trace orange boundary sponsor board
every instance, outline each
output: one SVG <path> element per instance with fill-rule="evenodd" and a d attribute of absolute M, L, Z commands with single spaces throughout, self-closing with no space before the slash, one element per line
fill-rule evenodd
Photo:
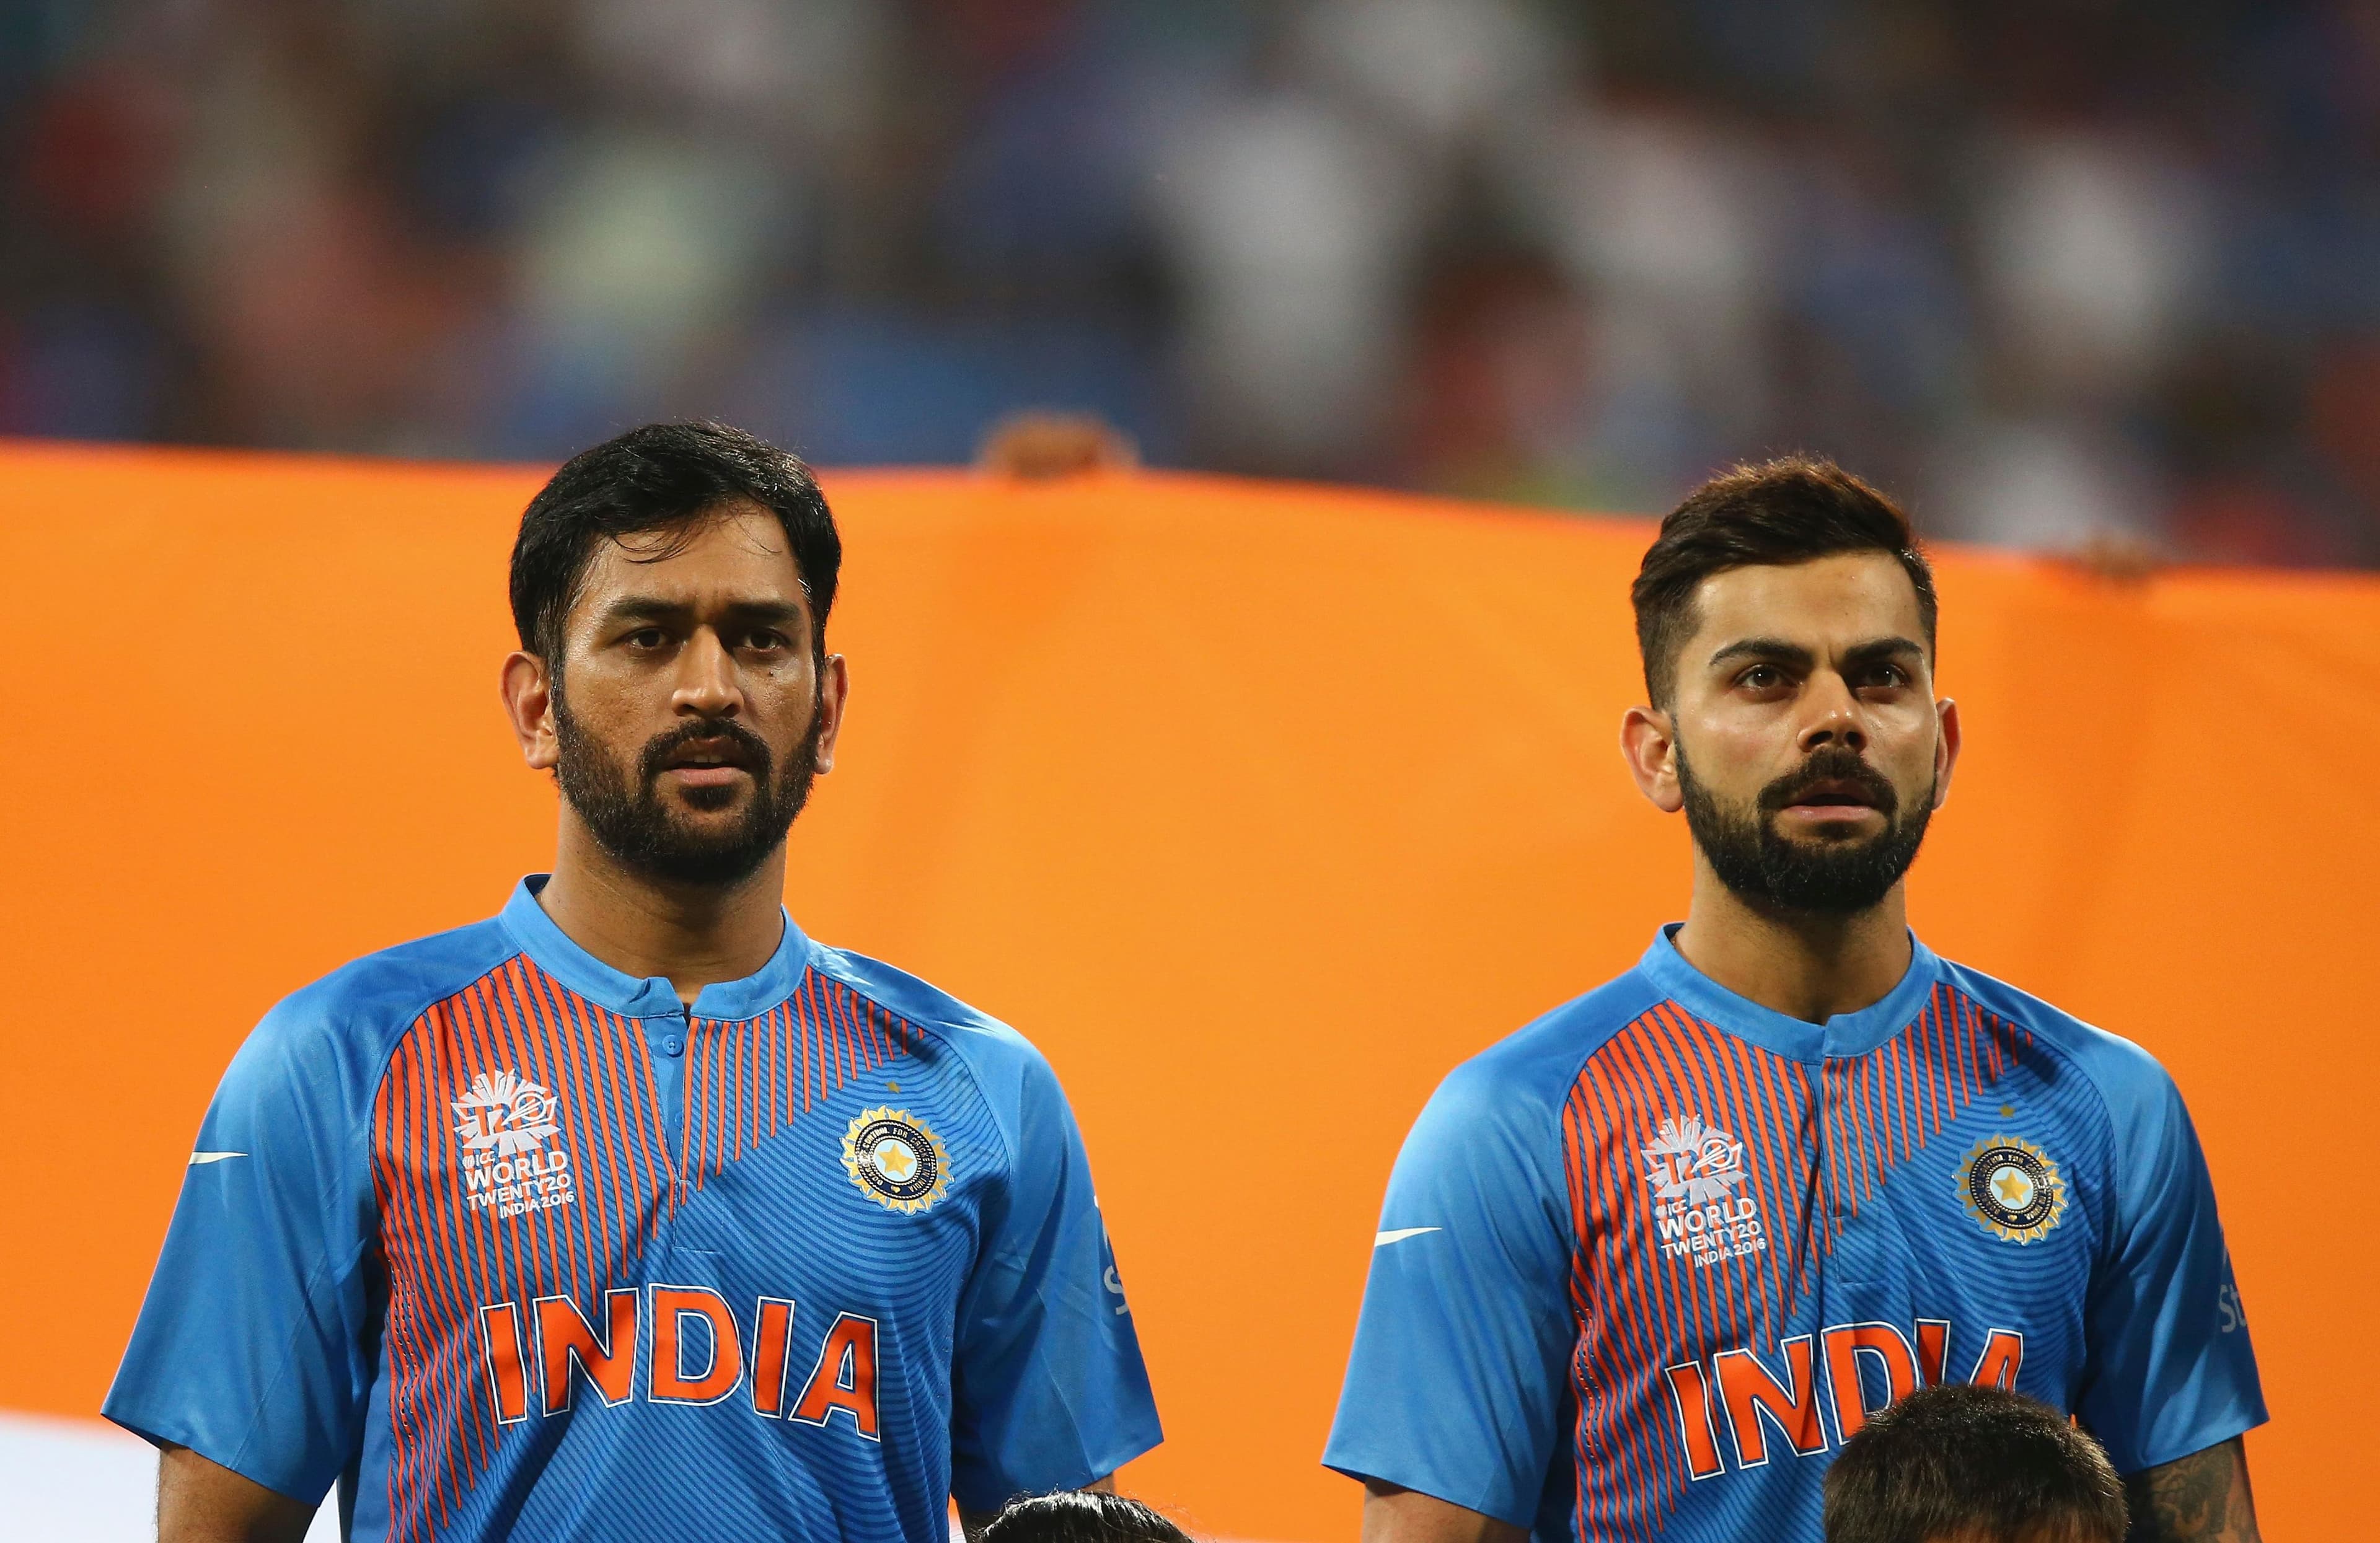
<path fill-rule="evenodd" d="M 1171 1437 L 1126 1482 L 1209 1532 L 1268 1538 L 1353 1539 L 1355 1488 L 1318 1467 L 1389 1165 L 1412 1115 L 1451 1063 L 1627 966 L 1686 898 L 1685 834 L 1636 799 L 1613 748 L 1620 712 L 1640 694 L 1624 591 L 1650 528 L 1346 492 L 1149 474 L 1019 487 L 949 472 L 830 475 L 850 555 L 830 640 L 852 659 L 856 692 L 844 755 L 795 835 L 791 902 L 814 935 L 896 961 L 1019 1026 L 1051 1055 L 1080 1113 Z M 24 445 L 0 450 L 0 516 L 15 613 L 0 784 L 0 954 L 14 992 L 6 1021 L 0 1406 L 94 1412 L 140 1300 L 199 1115 L 229 1053 L 273 1000 L 359 953 L 486 915 L 551 849 L 550 788 L 522 769 L 495 706 L 513 522 L 541 472 Z M 2353 1100 L 2380 1082 L 2361 969 L 2380 947 L 2371 874 L 2380 857 L 2380 582 L 2359 577 L 2185 572 L 2123 589 L 2036 561 L 1944 553 L 1943 682 L 1967 712 L 1968 757 L 1912 883 L 1915 921 L 1933 946 L 2145 1043 L 2180 1080 L 2210 1152 L 2277 1420 L 2251 1446 L 2272 1536 L 2345 1535 L 2380 1352 L 2353 1324 L 2373 1306 L 2375 1259 Z"/>

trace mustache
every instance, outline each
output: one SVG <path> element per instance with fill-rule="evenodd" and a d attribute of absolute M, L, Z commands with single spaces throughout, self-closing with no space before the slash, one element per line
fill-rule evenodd
<path fill-rule="evenodd" d="M 725 741 L 732 744 L 756 780 L 766 786 L 771 765 L 771 757 L 766 743 L 747 728 L 728 719 L 693 721 L 649 741 L 638 758 L 641 781 L 650 785 L 665 771 L 667 759 L 690 743 Z"/>
<path fill-rule="evenodd" d="M 1897 814 L 1898 796 L 1890 783 L 1865 761 L 1859 752 L 1843 746 L 1826 746 L 1812 753 L 1799 768 L 1774 780 L 1761 791 L 1758 802 L 1763 814 L 1773 814 L 1796 802 L 1806 790 L 1819 783 L 1839 782 L 1855 784 L 1874 807 L 1888 819 Z"/>

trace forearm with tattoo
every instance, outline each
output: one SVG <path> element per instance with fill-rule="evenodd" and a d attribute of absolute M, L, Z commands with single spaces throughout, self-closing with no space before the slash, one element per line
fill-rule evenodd
<path fill-rule="evenodd" d="M 2236 1438 L 2192 1455 L 2132 1475 L 2124 1481 L 2131 1520 L 2127 1543 L 2261 1543 L 2241 1440 Z"/>

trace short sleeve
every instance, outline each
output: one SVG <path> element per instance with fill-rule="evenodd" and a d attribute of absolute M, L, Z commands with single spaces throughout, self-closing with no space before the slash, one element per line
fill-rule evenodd
<path fill-rule="evenodd" d="M 1417 1119 L 1394 1166 L 1374 1247 L 1355 1339 L 1324 1463 L 1343 1473 L 1419 1491 L 1522 1527 L 1532 1525 L 1554 1460 L 1573 1329 L 1566 1295 L 1570 1252 L 1558 1112 L 1499 1084 L 1475 1063 L 1451 1075 Z"/>
<path fill-rule="evenodd" d="M 2116 1152 L 2115 1226 L 2095 1270 L 2086 1307 L 2087 1362 L 2076 1403 L 2076 1415 L 2107 1449 L 2118 1470 L 2129 1474 L 2170 1462 L 2239 1435 L 2267 1418 L 2249 1335 L 2219 1221 L 2212 1181 L 2185 1105 L 2168 1075 L 2143 1054 L 2138 1091 L 2114 1105 Z"/>
<path fill-rule="evenodd" d="M 1163 1439 L 1123 1289 L 1097 1202 L 1083 1141 L 1052 1071 L 1032 1054 L 1016 1083 L 1012 1162 L 1002 1194 L 987 1203 L 978 1263 L 959 1304 L 953 1363 L 953 1493 L 969 1510 L 993 1511 L 1016 1495 L 1084 1487 L 1159 1444 Z"/>
<path fill-rule="evenodd" d="M 374 1227 L 366 1145 L 368 1094 L 302 995 L 271 1013 L 234 1058 L 205 1116 L 151 1286 L 103 1411 L 108 1418 L 157 1443 L 183 1446 L 305 1504 L 318 1503 L 359 1449 L 378 1344 L 366 1272 Z"/>

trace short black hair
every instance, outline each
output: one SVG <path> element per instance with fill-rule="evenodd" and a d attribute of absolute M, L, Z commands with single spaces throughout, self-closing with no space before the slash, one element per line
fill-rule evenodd
<path fill-rule="evenodd" d="M 1904 513 L 1888 497 L 1829 460 L 1796 456 L 1736 467 L 1694 489 L 1663 521 L 1657 538 L 1645 553 L 1631 591 L 1646 686 L 1653 705 L 1666 710 L 1677 681 L 1676 655 L 1697 626 L 1694 599 L 1699 584 L 1715 574 L 1742 566 L 1794 565 L 1845 553 L 1883 552 L 1895 556 L 1915 587 L 1926 648 L 1935 650 L 1937 601 L 1932 573 Z"/>
<path fill-rule="evenodd" d="M 1874 1416 L 1844 1444 L 1824 1480 L 1825 1543 L 1931 1543 L 1954 1538 L 1962 1543 L 2122 1543 L 2129 1522 L 2122 1484 L 2103 1449 L 2065 1415 L 2043 1403 L 1991 1386 L 1954 1384 L 1918 1391 Z"/>
<path fill-rule="evenodd" d="M 816 478 L 799 458 L 741 430 L 713 421 L 646 424 L 582 452 L 568 460 L 530 501 L 523 516 L 511 560 L 510 601 L 521 648 L 559 668 L 565 623 L 601 541 L 674 529 L 690 538 L 722 504 L 747 499 L 773 513 L 784 530 L 812 614 L 814 649 L 823 656 L 825 627 L 835 592 L 841 555 L 840 537 Z M 670 543 L 655 555 L 674 555 L 680 543 Z"/>
<path fill-rule="evenodd" d="M 994 1517 L 982 1535 L 982 1543 L 1193 1543 L 1188 1536 L 1154 1508 L 1126 1497 L 1093 1491 L 1062 1491 L 1015 1500 Z"/>

